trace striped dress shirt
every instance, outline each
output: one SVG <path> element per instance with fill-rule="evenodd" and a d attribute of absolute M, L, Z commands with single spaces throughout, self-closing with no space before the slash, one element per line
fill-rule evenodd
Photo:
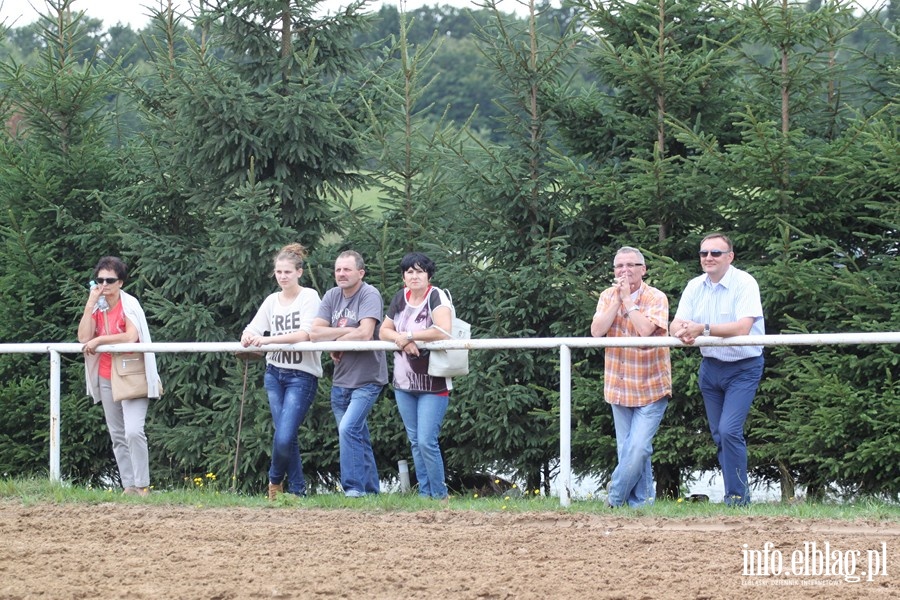
<path fill-rule="evenodd" d="M 712 283 L 707 274 L 696 277 L 687 284 L 678 305 L 675 318 L 709 325 L 733 322 L 749 316 L 754 319 L 749 335 L 765 335 L 764 319 L 758 282 L 747 272 L 731 266 L 718 283 Z M 760 356 L 763 350 L 763 346 L 704 346 L 699 349 L 703 356 L 729 362 Z"/>

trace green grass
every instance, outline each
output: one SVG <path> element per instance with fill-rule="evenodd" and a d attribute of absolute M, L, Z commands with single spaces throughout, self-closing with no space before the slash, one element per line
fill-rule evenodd
<path fill-rule="evenodd" d="M 202 487 L 188 486 L 182 489 L 153 490 L 149 498 L 126 497 L 118 490 L 88 488 L 52 483 L 46 479 L 0 479 L 0 500 L 31 505 L 51 503 L 96 504 L 112 502 L 120 503 L 205 508 L 223 508 L 296 509 L 357 510 L 369 512 L 407 512 L 442 509 L 437 502 L 421 498 L 413 494 L 388 493 L 356 499 L 345 498 L 341 493 L 316 494 L 302 499 L 285 495 L 270 504 L 263 494 L 249 495 L 234 493 L 219 487 L 215 481 L 206 481 Z M 577 499 L 564 509 L 557 498 L 530 494 L 524 496 L 515 489 L 505 496 L 481 497 L 474 495 L 451 496 L 450 509 L 483 512 L 593 514 L 632 518 L 660 518 L 675 519 L 753 516 L 760 517 L 787 517 L 799 519 L 861 520 L 883 522 L 900 522 L 900 505 L 869 498 L 847 503 L 762 503 L 743 508 L 728 508 L 720 504 L 661 501 L 649 507 L 638 509 L 607 509 L 602 500 Z"/>

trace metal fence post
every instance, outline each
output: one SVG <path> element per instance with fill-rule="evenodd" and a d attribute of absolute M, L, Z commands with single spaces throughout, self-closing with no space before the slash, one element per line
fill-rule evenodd
<path fill-rule="evenodd" d="M 563 343 L 560 347 L 560 467 L 558 475 L 558 490 L 561 506 L 566 507 L 570 505 L 571 475 L 571 348 Z"/>
<path fill-rule="evenodd" d="M 50 481 L 59 482 L 61 478 L 60 473 L 60 407 L 61 359 L 59 351 L 50 349 L 50 432 Z"/>

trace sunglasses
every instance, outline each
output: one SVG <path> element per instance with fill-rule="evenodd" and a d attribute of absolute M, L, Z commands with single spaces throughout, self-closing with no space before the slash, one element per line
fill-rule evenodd
<path fill-rule="evenodd" d="M 707 251 L 702 249 L 699 253 L 700 257 L 704 258 L 710 255 L 715 258 L 718 258 L 727 253 L 730 251 L 715 250 Z"/>
<path fill-rule="evenodd" d="M 97 279 L 96 277 L 96 283 L 100 285 L 105 284 L 113 284 L 120 280 L 118 279 L 120 278 L 102 278 L 98 277 Z"/>

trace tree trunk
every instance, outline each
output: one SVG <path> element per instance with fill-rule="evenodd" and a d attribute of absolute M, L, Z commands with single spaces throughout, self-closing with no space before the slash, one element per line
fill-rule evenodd
<path fill-rule="evenodd" d="M 780 475 L 781 497 L 781 501 L 785 503 L 789 502 L 795 498 L 795 480 L 793 476 L 785 463 L 781 461 L 778 461 L 778 468 Z"/>
<path fill-rule="evenodd" d="M 673 500 L 680 497 L 681 481 L 681 477 L 680 470 L 675 465 L 667 464 L 655 464 L 653 466 L 654 476 L 656 480 L 656 495 L 658 499 L 664 499 Z"/>

